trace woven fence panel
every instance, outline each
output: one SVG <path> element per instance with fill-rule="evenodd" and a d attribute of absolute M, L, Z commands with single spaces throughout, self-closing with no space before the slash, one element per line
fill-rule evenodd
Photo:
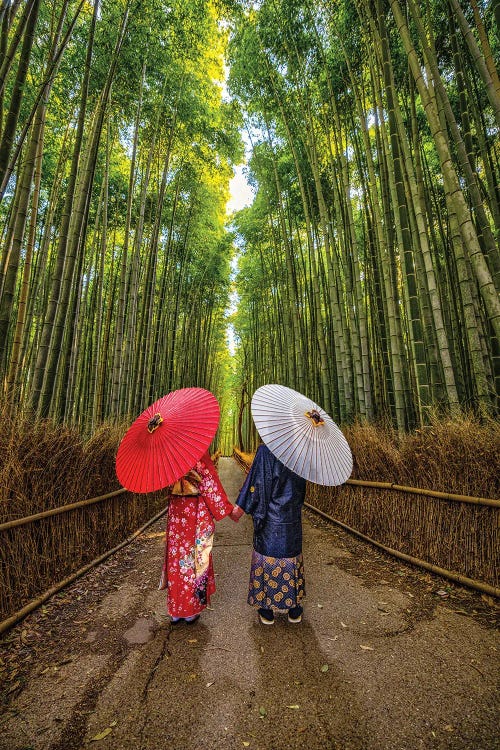
<path fill-rule="evenodd" d="M 3 531 L 0 536 L 0 620 L 4 619 L 54 585 L 124 540 L 144 523 L 166 506 L 166 494 L 134 495 L 127 493 L 104 501 Z"/>

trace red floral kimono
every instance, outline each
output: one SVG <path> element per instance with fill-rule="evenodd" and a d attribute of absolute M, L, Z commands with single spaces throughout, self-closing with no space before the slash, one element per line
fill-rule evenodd
<path fill-rule="evenodd" d="M 191 617 L 201 612 L 210 602 L 210 597 L 215 591 L 215 583 L 212 558 L 212 550 L 215 526 L 215 522 L 230 514 L 233 508 L 227 497 L 208 453 L 206 453 L 194 468 L 201 478 L 199 485 L 199 496 L 179 496 L 171 495 L 168 509 L 166 533 L 165 556 L 159 588 L 167 590 L 167 611 L 170 616 L 176 618 Z"/>

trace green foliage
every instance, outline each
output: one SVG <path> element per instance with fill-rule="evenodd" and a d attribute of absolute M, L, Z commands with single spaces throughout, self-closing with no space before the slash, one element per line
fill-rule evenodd
<path fill-rule="evenodd" d="M 92 56 L 82 150 L 79 154 L 78 191 L 90 153 L 91 135 L 108 78 L 113 73 L 88 197 L 88 218 L 75 216 L 83 231 L 64 336 L 73 340 L 72 349 L 65 342 L 51 399 L 51 413 L 90 427 L 93 419 L 124 414 L 171 388 L 197 384 L 221 393 L 227 368 L 226 331 L 232 236 L 225 227 L 229 180 L 243 155 L 240 108 L 235 102 L 223 101 L 224 56 L 228 34 L 221 17 L 222 8 L 210 0 L 164 3 L 157 0 L 113 0 L 99 5 Z M 24 355 L 30 362 L 14 399 L 29 402 L 39 337 L 47 315 L 48 293 L 53 281 L 64 200 L 69 184 L 69 169 L 76 129 L 93 8 L 85 3 L 63 55 L 51 89 L 46 112 L 40 197 L 29 315 L 26 322 Z M 21 129 L 41 83 L 61 2 L 43 3 L 19 120 Z M 14 194 L 12 180 L 0 209 L 5 239 Z M 118 31 L 127 12 L 126 30 L 116 59 Z M 71 1 L 64 31 L 78 5 Z M 12 73 L 4 93 L 7 102 L 12 88 Z"/>
<path fill-rule="evenodd" d="M 235 217 L 240 253 L 237 286 L 240 304 L 233 320 L 240 344 L 240 385 L 248 381 L 250 390 L 273 378 L 306 392 L 326 406 L 330 402 L 339 420 L 350 420 L 356 415 L 393 418 L 401 429 L 427 419 L 426 409 L 432 401 L 438 408 L 472 404 L 479 410 L 496 411 L 499 405 L 493 394 L 498 384 L 497 344 L 488 326 L 478 325 L 487 344 L 489 364 L 470 378 L 475 356 L 469 348 L 476 322 L 464 338 L 468 293 L 479 281 L 470 273 L 461 274 L 462 239 L 452 235 L 455 210 L 443 166 L 449 163 L 409 65 L 410 53 L 389 2 L 349 1 L 263 0 L 257 4 L 242 2 L 234 16 L 229 52 L 229 87 L 244 109 L 252 144 L 249 178 L 256 191 L 255 203 Z M 411 44 L 426 81 L 433 74 L 430 63 L 433 56 L 453 114 L 438 106 L 445 142 L 466 202 L 472 203 L 472 185 L 465 171 L 451 117 L 465 142 L 483 190 L 483 203 L 489 231 L 498 233 L 498 200 L 492 188 L 499 175 L 493 140 L 498 139 L 493 110 L 456 16 L 448 3 L 430 2 L 423 8 L 420 3 L 402 4 Z M 478 3 L 493 51 L 499 47 L 489 4 Z M 461 4 L 477 44 L 480 37 L 472 7 Z M 417 319 L 428 313 L 425 342 L 415 342 Z M 482 254 L 489 256 L 498 272 L 499 253 L 478 239 Z M 474 318 L 483 320 L 488 300 L 476 298 Z M 449 390 L 444 394 L 442 368 L 453 369 Z M 447 329 L 437 345 L 435 323 Z M 485 274 L 491 289 L 499 285 Z M 423 216 L 420 230 L 416 225 L 416 215 Z M 438 289 L 431 302 L 428 288 Z M 420 274 L 418 291 L 412 274 Z M 408 240 L 402 239 L 406 221 Z"/>
<path fill-rule="evenodd" d="M 494 241 L 499 223 L 497 129 L 490 95 L 450 4 L 438 2 L 404 4 L 407 39 L 389 1 L 233 0 L 110 0 L 97 7 L 85 2 L 46 93 L 46 110 L 29 120 L 45 79 L 60 19 L 60 42 L 78 9 L 78 1 L 57 2 L 41 4 L 13 144 L 6 144 L 16 162 L 0 206 L 2 261 L 0 362 L 11 400 L 39 408 L 43 400 L 51 416 L 90 424 L 135 411 L 167 390 L 189 384 L 205 385 L 221 396 L 227 387 L 237 401 L 224 428 L 224 441 L 240 415 L 241 395 L 272 379 L 306 391 L 345 422 L 359 416 L 394 419 L 400 428 L 426 421 L 430 405 L 449 409 L 468 403 L 484 414 L 497 410 L 498 343 L 492 333 L 495 319 L 486 295 L 498 287 L 499 256 Z M 247 170 L 256 198 L 227 228 L 225 210 L 234 166 L 243 160 L 242 126 L 253 143 Z M 5 82 L 0 130 L 4 129 L 22 53 L 20 44 Z M 230 317 L 240 349 L 228 359 L 226 340 L 231 294 L 236 289 L 240 304 Z M 494 58 L 498 51 L 491 4 L 478 3 Z M 483 56 L 488 54 L 471 6 L 462 10 Z M 409 63 L 414 53 L 426 87 L 436 77 L 427 102 Z M 3 50 L 12 42 L 23 7 L 2 39 Z M 251 423 L 246 406 L 239 427 L 251 438 Z M 85 101 L 82 145 L 77 140 L 81 101 Z M 91 51 L 87 99 L 84 88 L 87 48 Z M 38 138 L 43 160 L 30 173 Z M 236 281 L 231 277 L 236 244 L 239 269 Z M 223 98 L 226 64 L 231 101 Z M 66 197 L 72 199 L 66 227 Z"/>

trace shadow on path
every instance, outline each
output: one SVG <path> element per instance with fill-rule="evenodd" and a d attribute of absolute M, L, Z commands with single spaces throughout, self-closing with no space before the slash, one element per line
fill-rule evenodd
<path fill-rule="evenodd" d="M 274 626 L 263 626 L 255 620 L 249 630 L 258 658 L 258 680 L 255 692 L 256 717 L 252 724 L 257 749 L 292 750 L 306 747 L 310 750 L 325 748 L 344 750 L 354 748 L 367 747 L 366 729 L 354 690 L 352 690 L 333 660 L 327 661 L 312 627 L 307 621 L 307 615 L 301 624 L 289 624 L 284 616 L 277 617 Z"/>

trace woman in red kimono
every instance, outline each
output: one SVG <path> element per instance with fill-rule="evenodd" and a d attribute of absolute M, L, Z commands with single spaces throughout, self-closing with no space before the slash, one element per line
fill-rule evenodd
<path fill-rule="evenodd" d="M 167 590 L 167 611 L 173 623 L 182 620 L 192 622 L 197 619 L 204 608 L 209 605 L 211 596 L 215 591 L 215 583 L 212 558 L 212 549 L 215 526 L 215 522 L 232 513 L 233 506 L 229 501 L 220 481 L 215 468 L 207 452 L 187 475 L 176 483 L 172 489 L 169 502 L 166 533 L 165 556 L 159 588 Z"/>

